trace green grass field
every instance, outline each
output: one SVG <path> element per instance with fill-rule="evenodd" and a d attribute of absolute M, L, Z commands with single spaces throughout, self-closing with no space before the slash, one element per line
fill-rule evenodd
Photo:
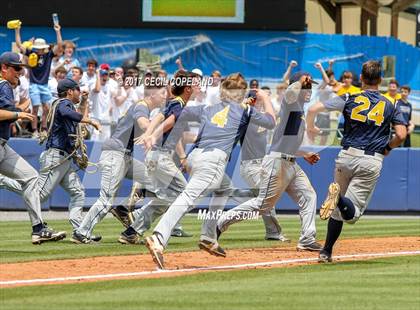
<path fill-rule="evenodd" d="M 54 259 L 75 258 L 94 256 L 121 255 L 144 253 L 148 252 L 144 246 L 126 246 L 118 244 L 117 239 L 123 227 L 114 219 L 107 219 L 96 227 L 96 233 L 103 235 L 103 241 L 96 245 L 73 245 L 68 238 L 58 243 L 46 243 L 39 246 L 33 246 L 30 242 L 30 227 L 28 222 L 0 222 L 0 263 L 11 262 Z M 353 226 L 347 224 L 344 228 L 343 238 L 356 238 L 380 236 L 407 236 L 420 235 L 420 219 L 389 219 L 385 220 L 366 217 Z M 227 248 L 240 248 L 267 247 L 272 245 L 271 241 L 264 241 L 265 230 L 262 220 L 250 220 L 231 227 L 232 228 L 221 237 L 221 244 Z M 186 231 L 194 233 L 194 238 L 172 238 L 168 251 L 183 251 L 198 250 L 197 245 L 200 229 L 201 221 L 197 220 L 196 215 L 185 217 L 182 223 Z M 296 243 L 299 236 L 300 226 L 298 217 L 280 215 L 279 219 L 282 225 L 284 233 Z M 66 220 L 61 221 L 49 221 L 49 225 L 58 230 L 66 230 L 69 234 L 71 230 L 70 225 Z M 326 222 L 317 220 L 318 238 L 322 240 L 325 238 Z"/>
<path fill-rule="evenodd" d="M 302 266 L 283 268 L 214 272 L 167 278 L 104 281 L 91 283 L 68 284 L 11 288 L 0 289 L 0 309 L 167 309 L 334 309 L 420 309 L 420 256 L 406 256 L 362 261 L 343 262 L 335 264 Z M 29 226 L 27 222 L 0 222 L 1 263 L 47 259 L 73 258 L 90 256 L 135 254 L 147 252 L 143 246 L 122 246 L 115 241 L 121 229 L 121 225 L 112 219 L 107 219 L 97 227 L 96 232 L 103 234 L 104 240 L 100 245 L 74 245 L 67 241 L 31 246 L 29 235 Z M 357 238 L 381 236 L 420 236 L 420 218 L 379 218 L 365 217 L 355 225 L 344 225 L 343 238 Z M 245 222 L 235 226 L 221 238 L 221 242 L 226 248 L 253 247 L 266 247 L 274 244 L 263 240 L 264 228 L 261 220 Z M 188 216 L 183 221 L 184 228 L 196 235 L 192 238 L 172 238 L 168 251 L 197 250 L 196 244 L 200 229 L 200 223 L 195 216 Z M 299 233 L 299 218 L 280 214 L 279 218 L 287 235 L 296 241 Z M 66 221 L 49 221 L 50 225 L 56 228 L 69 230 L 70 226 Z M 317 225 L 319 238 L 324 240 L 326 223 L 318 221 Z"/>

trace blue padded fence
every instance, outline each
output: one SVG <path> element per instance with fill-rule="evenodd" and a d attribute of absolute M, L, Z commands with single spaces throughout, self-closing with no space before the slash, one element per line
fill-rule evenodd
<path fill-rule="evenodd" d="M 393 151 L 384 161 L 383 169 L 370 204 L 367 210 L 382 211 L 420 211 L 420 148 L 401 148 Z M 326 195 L 328 184 L 333 180 L 334 166 L 334 161 L 340 149 L 339 147 L 330 147 L 320 152 L 321 158 L 318 164 L 311 166 L 299 158 L 299 163 L 310 179 L 318 195 L 318 206 Z M 39 169 L 38 157 L 43 148 L 33 139 L 11 139 L 9 145 L 31 163 L 35 168 Z M 86 206 L 90 206 L 98 198 L 100 183 L 100 173 L 87 174 L 80 171 L 81 178 L 86 190 Z M 11 192 L 1 189 L 0 194 L 0 210 L 9 209 L 15 210 L 24 209 L 24 204 L 21 197 Z M 240 151 L 238 146 L 234 151 L 230 162 L 227 171 L 232 178 L 235 187 L 246 188 L 245 182 L 241 178 L 239 174 L 239 161 Z M 42 207 L 46 210 L 50 208 L 66 209 L 69 201 L 68 195 L 59 187 L 54 192 L 52 196 Z M 276 206 L 277 210 L 297 210 L 297 206 L 285 193 Z M 99 160 L 101 145 L 87 140 L 89 156 L 91 161 L 95 162 Z M 120 198 L 128 195 L 131 188 L 131 181 L 125 179 L 119 193 Z M 137 148 L 136 154 L 142 153 Z"/>

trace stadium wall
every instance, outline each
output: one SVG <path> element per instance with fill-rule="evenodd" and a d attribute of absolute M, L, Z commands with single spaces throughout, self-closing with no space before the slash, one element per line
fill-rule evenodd
<path fill-rule="evenodd" d="M 115 29 L 93 28 L 63 28 L 63 38 L 75 41 L 78 47 L 76 55 L 84 66 L 88 58 L 94 57 L 101 63 L 109 63 L 112 67 L 119 66 L 127 59 L 134 59 L 138 48 L 148 49 L 152 53 L 159 56 L 164 69 L 171 73 L 176 70 L 175 59 L 181 56 L 186 68 L 201 68 L 206 75 L 217 69 L 224 73 L 240 71 L 248 78 L 269 79 L 277 81 L 281 77 L 291 59 L 298 60 L 299 68 L 310 72 L 317 78 L 321 78 L 319 71 L 314 67 L 314 63 L 335 59 L 334 70 L 338 73 L 348 69 L 358 74 L 362 63 L 368 59 L 376 59 L 381 60 L 383 56 L 395 56 L 395 75 L 401 84 L 410 84 L 415 90 L 420 84 L 420 49 L 390 37 L 377 37 L 346 35 L 332 35 L 307 33 L 303 32 L 214 30 L 148 29 Z M 22 27 L 22 40 L 27 40 L 32 37 L 43 37 L 49 42 L 55 42 L 55 34 L 52 28 L 40 27 Z M 3 27 L 0 31 L 0 52 L 11 49 L 14 38 L 14 32 Z"/>
<path fill-rule="evenodd" d="M 420 173 L 420 148 L 402 148 L 392 151 L 390 156 L 385 159 L 381 176 L 368 209 L 372 211 L 391 211 L 400 212 L 413 211 L 420 212 Z M 334 166 L 334 161 L 340 149 L 339 147 L 330 147 L 321 151 L 321 161 L 313 167 L 301 159 L 297 160 L 310 179 L 318 195 L 318 206 L 325 197 L 329 183 L 333 180 Z M 26 159 L 38 170 L 39 166 L 38 158 L 43 149 L 35 140 L 15 138 L 10 140 L 10 146 Z M 96 172 L 91 174 L 79 172 L 86 191 L 86 206 L 92 205 L 98 197 L 100 184 L 100 173 Z M 0 189 L 0 210 L 20 210 L 25 208 L 22 198 L 14 193 Z M 236 188 L 248 188 L 239 175 L 240 150 L 238 146 L 234 151 L 227 170 Z M 52 208 L 66 210 L 69 201 L 68 195 L 60 188 L 55 190 L 52 196 L 43 206 L 44 211 Z M 89 155 L 91 162 L 98 162 L 101 150 L 101 144 L 97 142 L 87 141 Z M 277 210 L 290 211 L 297 210 L 297 206 L 286 194 L 281 199 L 276 206 Z M 131 187 L 131 181 L 125 179 L 118 196 L 125 197 L 129 194 Z M 135 151 L 135 158 L 144 156 L 138 146 Z"/>

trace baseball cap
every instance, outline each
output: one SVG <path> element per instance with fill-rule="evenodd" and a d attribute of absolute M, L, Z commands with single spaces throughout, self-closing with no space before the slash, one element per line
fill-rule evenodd
<path fill-rule="evenodd" d="M 203 73 L 202 70 L 198 69 L 200 68 L 196 68 L 191 71 L 192 72 L 199 75 L 201 77 L 203 77 Z"/>
<path fill-rule="evenodd" d="M 19 54 L 12 52 L 5 52 L 0 55 L 0 64 L 3 64 L 15 66 L 27 67 L 27 65 L 21 62 L 19 55 Z"/>
<path fill-rule="evenodd" d="M 309 78 L 311 83 L 314 84 L 319 84 L 318 82 L 314 81 L 310 73 L 308 72 L 302 71 L 298 71 L 292 76 L 290 80 L 290 84 L 292 84 L 298 81 L 299 81 L 302 76 L 307 75 Z"/>
<path fill-rule="evenodd" d="M 100 65 L 100 69 L 103 70 L 109 71 L 110 69 L 110 65 L 108 64 L 104 63 Z"/>
<path fill-rule="evenodd" d="M 68 90 L 79 88 L 79 84 L 75 81 L 74 80 L 69 78 L 65 78 L 65 79 L 59 81 L 57 87 L 57 91 L 58 93 L 62 93 Z"/>

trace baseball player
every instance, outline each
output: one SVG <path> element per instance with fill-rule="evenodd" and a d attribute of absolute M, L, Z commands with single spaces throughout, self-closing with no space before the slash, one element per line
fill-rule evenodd
<path fill-rule="evenodd" d="M 38 183 L 37 184 L 38 175 L 34 168 L 21 157 L 7 144 L 10 137 L 10 124 L 18 119 L 26 119 L 31 120 L 32 118 L 28 113 L 24 113 L 20 109 L 15 107 L 13 89 L 18 85 L 19 77 L 24 65 L 20 60 L 18 54 L 10 52 L 5 52 L 0 57 L 1 74 L 0 81 L 0 109 L 2 116 L 0 122 L 0 173 L 8 177 L 17 181 L 21 187 L 19 192 L 24 198 L 32 225 L 32 244 L 40 244 L 46 241 L 57 241 L 66 237 L 66 232 L 63 231 L 57 232 L 48 227 L 43 221 L 41 214 L 41 210 Z"/>
<path fill-rule="evenodd" d="M 217 224 L 218 230 L 218 235 L 227 230 L 229 226 L 247 218 L 247 214 L 252 211 L 257 211 L 261 214 L 267 214 L 271 211 L 285 190 L 298 205 L 302 224 L 301 235 L 297 246 L 297 250 L 320 251 L 322 247 L 315 239 L 316 233 L 315 221 L 316 207 L 316 194 L 307 176 L 296 162 L 296 156 L 302 154 L 305 160 L 311 164 L 315 164 L 319 159 L 319 154 L 301 151 L 301 146 L 305 132 L 303 115 L 304 104 L 310 101 L 311 96 L 312 80 L 309 74 L 304 72 L 296 72 L 291 79 L 291 84 L 286 91 L 279 114 L 280 121 L 275 130 L 269 153 L 263 158 L 261 177 L 258 196 L 224 213 L 219 219 Z"/>
<path fill-rule="evenodd" d="M 364 90 L 358 94 L 346 95 L 332 99 L 324 103 L 318 102 L 309 109 L 307 119 L 308 133 L 313 137 L 320 130 L 314 126 L 314 119 L 317 113 L 327 110 L 335 110 L 342 111 L 345 119 L 344 134 L 342 141 L 342 148 L 336 160 L 335 175 L 335 182 L 330 184 L 327 197 L 320 209 L 320 219 L 329 219 L 325 244 L 319 255 L 319 262 L 332 262 L 333 247 L 341 233 L 343 222 L 353 224 L 357 222 L 366 209 L 380 174 L 384 157 L 394 148 L 399 146 L 405 138 L 407 132 L 406 123 L 400 110 L 388 99 L 378 91 L 381 80 L 382 69 L 379 62 L 371 60 L 364 63 L 362 67 L 361 79 Z M 391 124 L 395 127 L 395 136 L 390 139 Z"/>
<path fill-rule="evenodd" d="M 166 196 L 159 194 L 158 191 L 153 189 L 152 181 L 148 175 L 144 163 L 138 160 L 133 158 L 134 137 L 139 136 L 146 130 L 149 125 L 149 117 L 150 111 L 159 106 L 165 101 L 166 95 L 166 90 L 164 87 L 147 89 L 145 100 L 140 101 L 129 108 L 125 114 L 119 120 L 117 126 L 113 135 L 102 144 L 102 152 L 100 157 L 101 183 L 100 197 L 93 205 L 85 216 L 80 226 L 74 234 L 71 241 L 80 244 L 92 243 L 91 234 L 96 224 L 100 222 L 110 210 L 113 204 L 114 198 L 118 191 L 124 178 L 128 178 L 136 181 L 142 184 L 146 188 L 155 193 L 157 197 L 161 198 Z"/>
<path fill-rule="evenodd" d="M 251 122 L 248 127 L 244 136 L 241 142 L 241 152 L 240 175 L 247 183 L 252 190 L 254 196 L 257 197 L 258 195 L 262 169 L 262 162 L 265 155 L 266 155 L 268 132 L 266 128 L 257 125 Z M 282 229 L 276 217 L 275 207 L 267 214 L 262 214 L 262 218 L 265 226 L 266 231 L 265 240 L 278 240 L 282 242 L 290 242 L 290 239 L 286 238 L 282 233 Z M 262 106 L 261 102 L 257 100 L 255 107 L 259 112 L 261 110 Z"/>
<path fill-rule="evenodd" d="M 53 102 L 48 119 L 48 124 L 46 150 L 40 156 L 40 172 L 38 182 L 39 192 L 41 203 L 47 200 L 51 195 L 54 189 L 59 185 L 70 195 L 69 212 L 69 221 L 72 226 L 74 231 L 78 228 L 81 222 L 85 196 L 83 185 L 76 171 L 72 165 L 72 155 L 75 151 L 75 135 L 81 134 L 78 129 L 79 123 L 89 124 L 98 129 L 101 127 L 98 123 L 75 111 L 75 106 L 81 101 L 80 94 L 80 89 L 78 83 L 71 79 L 63 79 L 58 82 L 57 91 L 59 99 Z M 0 176 L 0 186 L 11 190 L 17 192 L 21 191 L 20 184 L 15 180 L 6 177 Z M 101 236 L 95 236 L 96 240 L 100 240 Z M 86 96 L 83 100 L 87 100 Z"/>
<path fill-rule="evenodd" d="M 155 140 L 151 143 L 153 147 L 147 154 L 146 159 L 147 171 L 153 182 L 154 188 L 166 188 L 167 199 L 172 203 L 176 198 L 185 188 L 187 182 L 182 172 L 175 163 L 173 157 L 176 150 L 181 162 L 181 165 L 185 165 L 186 159 L 185 151 L 180 142 L 181 137 L 187 125 L 185 121 L 177 121 L 187 103 L 199 89 L 197 83 L 192 83 L 198 78 L 196 74 L 181 70 L 174 75 L 174 83 L 171 88 L 171 91 L 176 97 L 168 102 L 165 108 L 153 118 L 143 135 L 136 139 L 136 143 L 143 143 L 159 126 L 163 121 L 172 122 L 172 127 L 167 129 L 161 138 Z M 141 209 L 135 216 L 135 220 L 121 235 L 119 239 L 120 243 L 136 243 L 138 236 L 143 234 L 145 230 L 149 229 L 153 221 L 167 210 L 169 204 L 161 204 L 160 207 L 150 203 Z M 175 228 L 182 229 L 177 222 Z"/>
<path fill-rule="evenodd" d="M 187 212 L 193 208 L 198 199 L 208 193 L 218 190 L 222 190 L 226 185 L 230 185 L 230 181 L 225 176 L 225 169 L 232 149 L 244 133 L 252 115 L 254 123 L 272 129 L 275 125 L 275 117 L 271 103 L 267 95 L 261 90 L 256 91 L 257 95 L 264 103 L 265 114 L 258 112 L 255 108 L 242 104 L 246 92 L 247 84 L 241 74 L 237 73 L 227 77 L 221 85 L 221 103 L 209 107 L 201 106 L 185 108 L 183 116 L 187 119 L 200 120 L 200 128 L 197 141 L 193 150 L 188 157 L 188 163 L 191 168 L 190 179 L 186 187 L 162 217 L 154 230 L 153 234 L 145 239 L 146 246 L 149 250 L 155 263 L 160 268 L 164 268 L 163 251 L 167 245 L 170 238 L 170 233 L 174 226 Z M 199 247 L 213 255 L 220 256 L 226 256 L 225 252 L 218 244 L 216 238 L 216 222 L 212 220 L 205 220 L 202 227 Z M 210 204 L 209 209 L 210 214 L 224 207 L 224 205 Z M 164 132 L 166 128 L 171 128 L 171 123 L 166 121 L 161 126 Z M 160 133 L 158 129 L 149 140 L 152 141 L 158 137 Z M 151 145 L 146 141 L 146 146 Z"/>

